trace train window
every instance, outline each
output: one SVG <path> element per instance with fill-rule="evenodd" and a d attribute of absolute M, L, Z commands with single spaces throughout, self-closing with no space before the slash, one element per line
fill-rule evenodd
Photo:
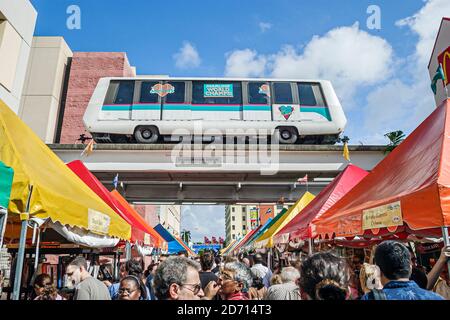
<path fill-rule="evenodd" d="M 168 86 L 167 85 L 171 86 L 172 91 L 174 91 L 171 93 L 166 95 L 165 102 L 168 103 L 184 103 L 185 101 L 185 89 L 186 85 L 185 82 L 169 82 L 164 85 Z"/>
<path fill-rule="evenodd" d="M 140 98 L 139 102 L 142 103 L 158 103 L 159 99 L 159 94 L 158 96 L 159 90 L 163 88 L 162 87 L 160 83 L 156 81 L 144 81 L 146 82 L 142 82 L 141 87 Z"/>
<path fill-rule="evenodd" d="M 192 104 L 242 104 L 242 88 L 240 82 L 212 82 L 194 81 L 192 91 Z"/>
<path fill-rule="evenodd" d="M 291 90 L 291 84 L 287 82 L 279 82 L 273 84 L 274 92 L 274 100 L 276 104 L 292 104 L 293 102 L 293 96 Z"/>
<path fill-rule="evenodd" d="M 297 83 L 298 91 L 299 95 L 300 105 L 318 106 L 322 106 L 325 105 L 321 90 L 320 89 L 320 85 L 318 84 L 304 83 Z"/>
<path fill-rule="evenodd" d="M 269 104 L 270 100 L 270 87 L 267 83 L 263 82 L 252 82 L 248 84 L 248 103 L 251 104 Z"/>
<path fill-rule="evenodd" d="M 120 81 L 116 96 L 114 100 L 114 104 L 132 104 L 133 100 L 134 88 L 134 81 Z"/>

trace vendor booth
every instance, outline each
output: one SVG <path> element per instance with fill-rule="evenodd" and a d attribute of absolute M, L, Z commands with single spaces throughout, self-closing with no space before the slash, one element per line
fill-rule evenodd
<path fill-rule="evenodd" d="M 8 247 L 16 245 L 18 249 L 15 261 L 15 274 L 22 274 L 23 263 L 27 244 L 38 250 L 41 230 L 56 230 L 74 237 L 87 237 L 99 247 L 107 247 L 114 246 L 120 239 L 129 240 L 131 235 L 131 226 L 119 216 L 88 187 L 35 135 L 33 131 L 20 120 L 4 103 L 0 100 L 0 160 L 14 171 L 14 175 L 8 207 L 8 218 L 5 230 L 5 243 Z M 19 299 L 21 283 L 21 277 L 15 277 L 13 299 Z M 35 257 L 39 256 L 37 251 Z"/>

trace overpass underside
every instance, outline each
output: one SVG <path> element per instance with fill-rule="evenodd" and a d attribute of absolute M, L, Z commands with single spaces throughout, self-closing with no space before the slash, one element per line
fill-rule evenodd
<path fill-rule="evenodd" d="M 93 153 L 88 156 L 81 156 L 84 145 L 55 145 L 48 145 L 65 163 L 81 159 L 85 164 L 107 188 L 112 189 L 114 177 L 119 173 L 120 190 L 130 202 L 230 204 L 237 203 L 274 203 L 283 198 L 287 202 L 294 202 L 307 190 L 314 194 L 318 193 L 347 166 L 348 162 L 342 157 L 342 146 L 314 145 L 281 145 L 264 147 L 248 145 L 221 146 L 201 145 L 177 145 L 171 144 L 153 145 L 131 144 L 97 144 Z M 370 171 L 384 156 L 384 146 L 349 146 L 351 163 Z M 309 181 L 307 185 L 296 181 L 307 174 Z"/>

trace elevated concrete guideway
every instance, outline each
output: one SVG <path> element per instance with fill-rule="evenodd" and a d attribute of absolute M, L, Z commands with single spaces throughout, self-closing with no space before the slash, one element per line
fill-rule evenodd
<path fill-rule="evenodd" d="M 309 179 L 308 190 L 315 194 L 319 193 L 336 175 L 346 167 L 347 162 L 342 155 L 342 146 L 316 145 L 290 145 L 268 146 L 269 150 L 259 149 L 253 145 L 206 145 L 159 144 L 153 145 L 131 144 L 96 144 L 94 152 L 89 157 L 81 156 L 84 145 L 66 145 L 54 144 L 48 146 L 66 163 L 75 160 L 82 160 L 85 165 L 110 189 L 115 175 L 119 173 L 119 181 L 123 183 L 125 195 L 128 201 L 137 202 L 204 203 L 273 203 L 284 197 L 287 202 L 293 202 L 306 191 L 306 185 L 295 182 L 307 174 Z M 371 170 L 384 156 L 385 146 L 349 146 L 351 162 L 366 170 Z"/>

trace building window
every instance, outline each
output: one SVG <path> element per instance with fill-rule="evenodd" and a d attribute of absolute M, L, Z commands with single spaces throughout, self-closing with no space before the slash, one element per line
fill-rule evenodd
<path fill-rule="evenodd" d="M 235 216 L 232 216 L 232 221 L 235 221 Z"/>
<path fill-rule="evenodd" d="M 291 90 L 291 84 L 287 82 L 281 82 L 277 83 L 274 83 L 274 89 L 275 97 L 274 99 L 276 104 L 292 104 L 293 102 L 293 98 Z"/>
<path fill-rule="evenodd" d="M 242 217 L 242 221 L 245 222 L 246 221 L 246 217 L 244 214 Z"/>
<path fill-rule="evenodd" d="M 233 212 L 235 212 L 235 207 L 232 207 L 231 210 Z"/>
<path fill-rule="evenodd" d="M 246 211 L 246 207 L 242 207 L 242 212 L 245 213 Z"/>
<path fill-rule="evenodd" d="M 235 239 L 235 235 L 233 233 L 232 238 L 234 241 Z"/>
<path fill-rule="evenodd" d="M 232 225 L 232 230 L 235 230 L 235 225 Z"/>
<path fill-rule="evenodd" d="M 247 230 L 246 229 L 246 225 L 243 225 L 243 231 Z"/>

